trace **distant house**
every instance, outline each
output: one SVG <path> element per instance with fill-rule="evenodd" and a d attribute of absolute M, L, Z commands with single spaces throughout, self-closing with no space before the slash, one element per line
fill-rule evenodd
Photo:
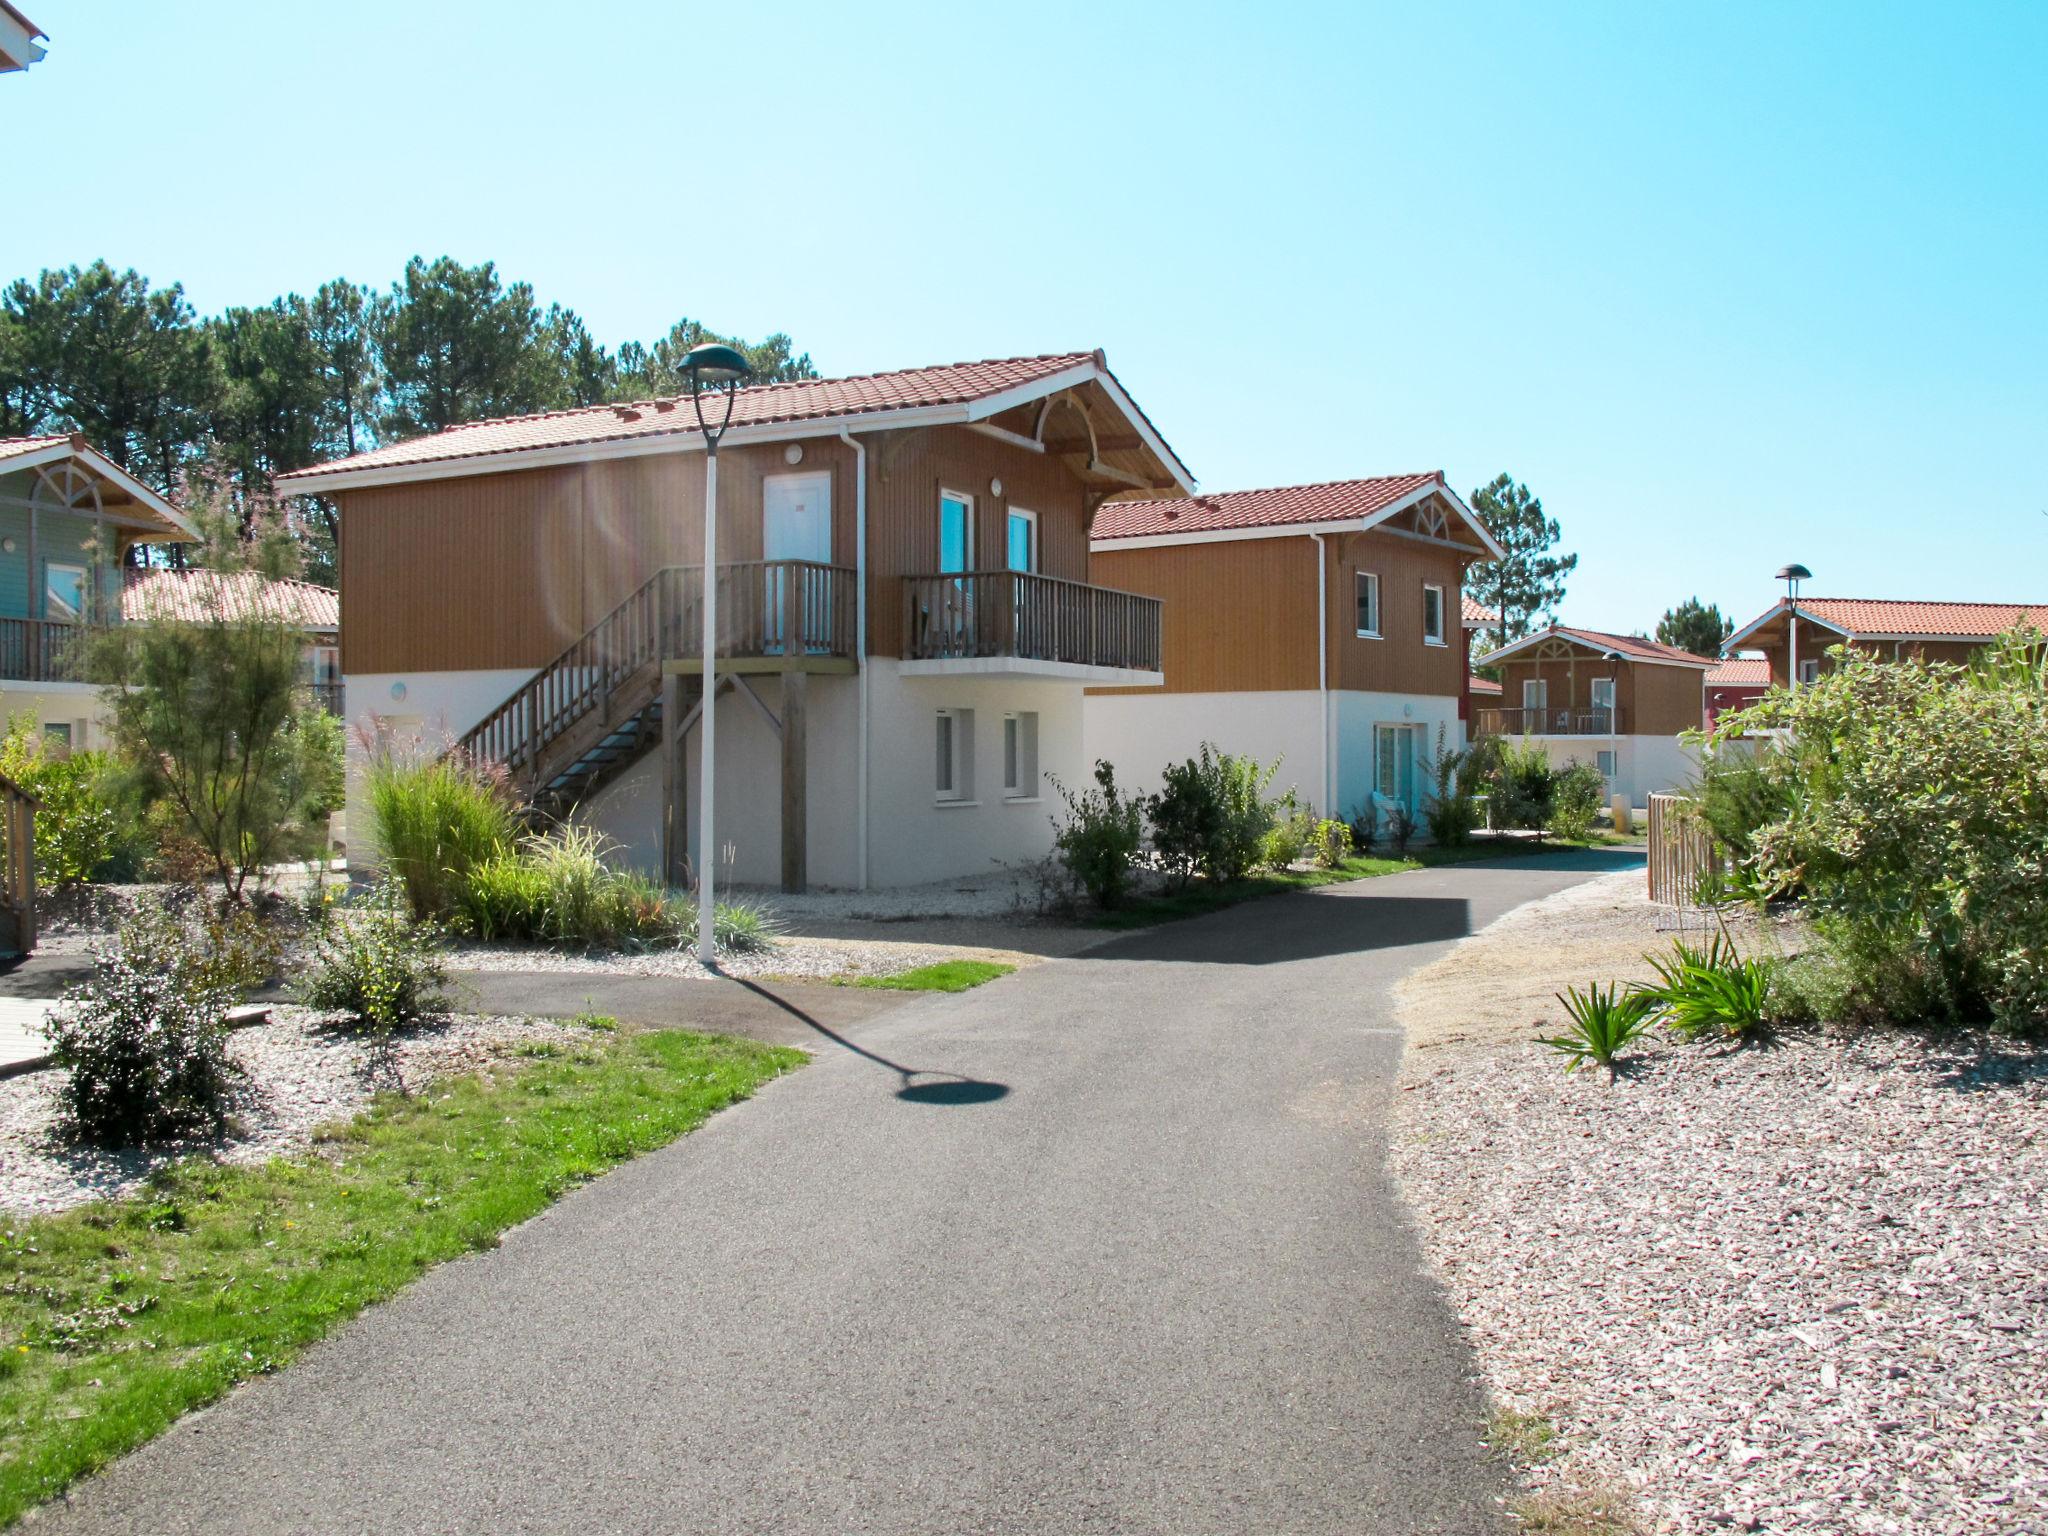
<path fill-rule="evenodd" d="M 1498 557 L 1499 547 L 1438 471 L 1104 506 L 1095 518 L 1090 545 L 1095 580 L 1164 601 L 1163 688 L 1091 688 L 1084 703 L 1088 757 L 1108 759 L 1132 788 L 1154 787 L 1164 766 L 1193 755 L 1203 742 L 1280 765 L 1274 788 L 1292 787 L 1326 814 L 1348 815 L 1368 802 L 1419 809 L 1423 762 L 1440 734 L 1451 749 L 1464 740 L 1468 676 L 1463 577 L 1468 565 Z"/>
<path fill-rule="evenodd" d="M 43 59 L 46 51 L 36 40 L 48 36 L 7 0 L 0 0 L 0 73 L 24 70 Z"/>
<path fill-rule="evenodd" d="M 112 573 L 135 545 L 193 541 L 197 532 L 175 506 L 74 434 L 0 439 L 0 715 L 33 714 L 47 736 L 65 746 L 90 746 L 101 719 L 96 687 L 84 679 L 82 641 L 96 624 L 119 622 L 122 606 Z"/>
<path fill-rule="evenodd" d="M 1724 649 L 1760 651 L 1768 662 L 1770 682 L 1781 686 L 1812 681 L 1833 665 L 1825 652 L 1844 644 L 1883 657 L 1916 656 L 1927 660 L 1965 662 L 1996 636 L 2023 625 L 2048 633 L 2048 603 L 2027 604 L 1811 598 L 1784 599 L 1730 636 Z"/>
<path fill-rule="evenodd" d="M 1719 664 L 1714 660 L 1643 638 L 1554 624 L 1485 656 L 1486 665 L 1502 674 L 1505 697 L 1500 705 L 1475 710 L 1477 734 L 1509 737 L 1542 746 L 1554 764 L 1587 763 L 1599 769 L 1613 793 L 1624 793 L 1639 805 L 1648 794 L 1678 789 L 1693 780 L 1699 765 L 1695 753 L 1679 739 L 1682 732 L 1700 730 L 1704 721 L 1704 677 Z"/>
<path fill-rule="evenodd" d="M 205 569 L 130 568 L 124 572 L 121 617 L 127 623 L 166 620 L 193 622 L 242 618 L 254 614 L 284 622 L 304 633 L 302 676 L 323 704 L 336 714 L 342 713 L 340 658 L 340 603 L 338 590 L 299 580 L 272 580 L 252 572 L 219 573 Z"/>
<path fill-rule="evenodd" d="M 1738 656 L 1724 659 L 1705 677 L 1705 718 L 1707 728 L 1712 729 L 1722 714 L 1745 708 L 1761 699 L 1771 683 L 1769 661 L 1759 657 Z"/>
<path fill-rule="evenodd" d="M 1473 673 L 1468 679 L 1468 693 L 1482 705 L 1491 704 L 1502 699 L 1504 692 L 1503 686 L 1500 682 L 1488 679 Z"/>

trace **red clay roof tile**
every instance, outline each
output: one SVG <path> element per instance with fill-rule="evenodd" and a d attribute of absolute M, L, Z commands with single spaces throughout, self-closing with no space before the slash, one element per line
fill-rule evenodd
<path fill-rule="evenodd" d="M 1106 540 L 1351 520 L 1371 516 L 1426 486 L 1445 484 L 1441 471 L 1194 496 L 1180 499 L 1111 502 L 1100 507 L 1090 532 L 1091 540 Z"/>

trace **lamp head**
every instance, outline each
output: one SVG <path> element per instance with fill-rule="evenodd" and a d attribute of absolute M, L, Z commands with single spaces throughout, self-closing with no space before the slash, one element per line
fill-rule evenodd
<path fill-rule="evenodd" d="M 735 385 L 751 375 L 752 370 L 744 354 L 731 346 L 720 343 L 706 343 L 693 348 L 684 357 L 681 367 L 693 394 L 705 388 L 717 389 Z"/>
<path fill-rule="evenodd" d="M 1617 650 L 1609 649 L 1602 657 L 1603 661 L 1610 663 L 1619 663 L 1625 660 L 1623 654 Z"/>
<path fill-rule="evenodd" d="M 1786 582 L 1788 597 L 1796 598 L 1798 594 L 1798 585 L 1801 581 L 1812 578 L 1812 572 L 1802 564 L 1792 563 L 1781 568 L 1776 574 L 1778 579 Z"/>

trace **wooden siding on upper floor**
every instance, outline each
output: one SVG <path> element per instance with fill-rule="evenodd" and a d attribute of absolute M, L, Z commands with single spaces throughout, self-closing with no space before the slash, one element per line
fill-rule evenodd
<path fill-rule="evenodd" d="M 1332 540 L 1333 687 L 1354 691 L 1456 697 L 1464 694 L 1468 678 L 1461 625 L 1462 574 L 1469 557 L 1459 551 L 1376 529 Z M 1379 576 L 1380 608 L 1378 639 L 1359 636 L 1356 621 L 1358 576 L 1361 571 Z M 1444 593 L 1443 645 L 1429 645 L 1424 638 L 1424 585 L 1440 586 Z"/>
<path fill-rule="evenodd" d="M 1540 677 L 1546 684 L 1546 709 L 1586 711 L 1592 710 L 1592 684 L 1596 679 L 1613 678 L 1615 702 L 1624 734 L 1668 736 L 1704 726 L 1704 674 L 1700 669 L 1636 661 L 1606 662 L 1600 653 L 1589 648 L 1575 648 L 1573 657 L 1548 659 L 1518 658 L 1497 664 L 1504 684 L 1502 697 L 1480 707 L 1517 711 L 1523 708 L 1523 683 Z"/>
<path fill-rule="evenodd" d="M 1837 663 L 1825 652 L 1844 643 L 1882 659 L 1912 658 L 1967 666 L 1988 642 L 1965 640 L 1930 641 L 1846 640 L 1840 634 L 1817 625 L 1801 623 L 1799 632 L 1800 660 L 1820 660 L 1822 672 L 1833 671 Z M 1768 661 L 1772 683 L 1784 687 L 1789 681 L 1789 645 L 1782 636 L 1773 643 L 1766 642 L 1750 647 L 1761 652 Z"/>
<path fill-rule="evenodd" d="M 550 660 L 663 566 L 700 562 L 704 460 L 699 453 L 674 453 L 342 492 L 343 671 L 352 674 L 537 667 Z M 1039 513 L 1040 567 L 1046 574 L 1085 581 L 1090 495 L 1063 462 L 956 427 L 868 435 L 871 652 L 885 656 L 899 651 L 903 575 L 933 573 L 938 563 L 938 492 L 941 485 L 975 496 L 979 567 L 1003 566 L 1006 511 L 1013 505 Z M 719 556 L 722 564 L 763 559 L 763 484 L 770 475 L 825 472 L 832 476 L 832 562 L 851 567 L 857 558 L 855 454 L 836 439 L 808 439 L 799 464 L 786 463 L 783 443 L 728 447 L 719 462 Z"/>

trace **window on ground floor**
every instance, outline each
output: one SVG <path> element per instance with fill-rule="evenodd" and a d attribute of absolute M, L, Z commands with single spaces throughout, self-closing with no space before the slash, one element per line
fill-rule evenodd
<path fill-rule="evenodd" d="M 1005 715 L 1003 749 L 1005 797 L 1016 799 L 1033 799 L 1039 796 L 1038 746 L 1038 714 L 1034 712 L 1014 712 Z"/>
<path fill-rule="evenodd" d="M 1611 749 L 1603 749 L 1596 752 L 1596 768 L 1606 778 L 1611 781 L 1617 774 L 1617 752 Z"/>
<path fill-rule="evenodd" d="M 941 802 L 964 801 L 972 798 L 972 772 L 973 754 L 972 737 L 973 711 L 963 709 L 940 709 L 936 716 L 935 757 L 935 794 Z"/>

